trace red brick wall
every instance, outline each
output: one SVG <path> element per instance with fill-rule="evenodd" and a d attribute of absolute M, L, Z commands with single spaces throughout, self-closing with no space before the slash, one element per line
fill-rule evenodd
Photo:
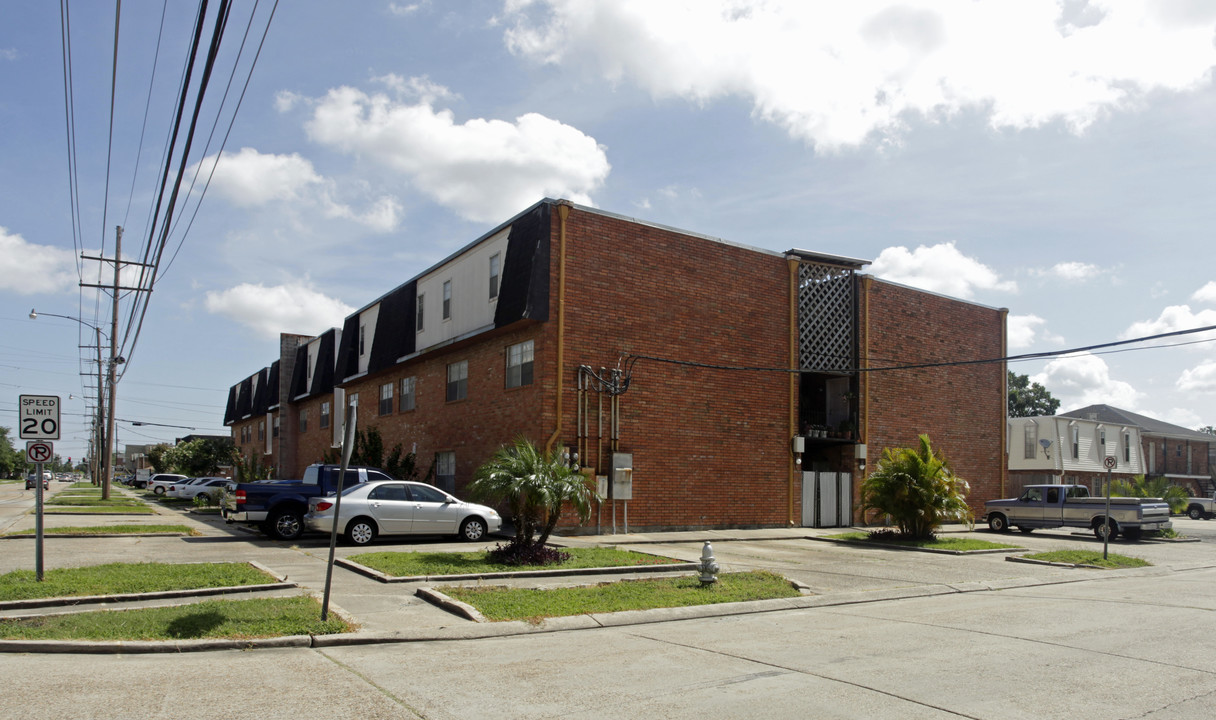
<path fill-rule="evenodd" d="M 568 220 L 563 440 L 570 444 L 576 436 L 576 367 L 613 368 L 623 352 L 712 365 L 782 368 L 789 367 L 789 273 L 785 258 L 573 209 Z M 789 374 L 781 372 L 739 372 L 643 360 L 634 365 L 629 390 L 620 397 L 620 452 L 633 452 L 633 499 L 629 504 L 630 528 L 785 525 L 789 518 Z M 557 320 L 557 260 L 560 250 L 555 233 L 551 254 L 553 259 L 551 320 Z M 545 403 L 546 427 L 551 427 L 553 403 Z M 545 381 L 550 383 L 552 355 L 546 355 Z M 546 334 L 556 333 L 556 322 L 549 322 Z M 610 508 L 605 507 L 603 519 L 610 523 Z"/>
<path fill-rule="evenodd" d="M 462 495 L 476 468 L 500 447 L 521 434 L 542 443 L 545 432 L 539 421 L 543 386 L 539 360 L 552 354 L 545 344 L 542 325 L 532 323 L 505 333 L 489 334 L 426 354 L 387 371 L 355 381 L 346 387 L 347 393 L 358 392 L 360 397 L 358 428 L 376 427 L 381 434 L 386 455 L 399 443 L 404 452 L 416 451 L 420 476 L 430 468 L 437 452 L 454 452 L 456 460 L 456 493 Z M 505 386 L 506 347 L 532 338 L 537 361 L 534 384 L 508 390 Z M 468 361 L 468 399 L 446 402 L 447 364 Z M 400 379 L 411 376 L 416 378 L 415 410 L 399 412 Z M 379 415 L 379 387 L 388 381 L 394 384 L 393 412 L 386 416 Z"/>
<path fill-rule="evenodd" d="M 920 369 L 866 372 L 862 378 L 865 437 L 868 450 L 867 472 L 874 469 L 884 448 L 917 447 L 919 434 L 928 434 L 934 448 L 946 455 L 955 473 L 970 482 L 969 503 L 979 516 L 986 500 L 1000 498 L 1006 464 L 1002 447 L 1006 421 L 1005 366 L 1003 362 Z M 876 368 L 885 366 L 1003 358 L 1004 312 L 903 287 L 867 277 L 862 280 L 862 341 L 863 367 Z"/>

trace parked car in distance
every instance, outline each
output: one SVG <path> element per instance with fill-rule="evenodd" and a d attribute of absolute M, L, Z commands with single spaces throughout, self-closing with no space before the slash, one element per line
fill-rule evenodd
<path fill-rule="evenodd" d="M 187 477 L 186 479 L 169 484 L 166 488 L 164 496 L 168 498 L 184 498 L 193 497 L 193 495 L 188 493 L 189 488 L 199 482 L 205 479 L 201 477 Z"/>
<path fill-rule="evenodd" d="M 222 477 L 200 477 L 193 483 L 180 488 L 178 497 L 193 499 L 200 497 L 210 498 L 209 502 L 213 504 L 219 504 L 221 495 L 230 483 L 230 479 Z"/>
<path fill-rule="evenodd" d="M 1011 526 L 1027 533 L 1039 528 L 1079 527 L 1091 529 L 1099 540 L 1109 534 L 1109 540 L 1121 534 L 1128 540 L 1139 540 L 1144 531 L 1171 529 L 1169 505 L 1160 499 L 1121 497 L 1102 498 L 1090 496 L 1085 485 L 1051 485 L 1026 485 L 1020 497 L 986 501 L 985 512 L 979 522 L 987 522 L 993 532 L 1007 532 Z M 1108 505 L 1110 514 L 1107 521 L 1106 509 Z"/>
<path fill-rule="evenodd" d="M 1188 499 L 1188 505 L 1186 513 L 1189 518 L 1197 520 L 1202 519 L 1207 520 L 1216 517 L 1216 493 L 1213 497 L 1207 498 L 1192 497 Z"/>
<path fill-rule="evenodd" d="M 170 485 L 186 480 L 187 476 L 178 474 L 161 473 L 150 476 L 146 485 L 146 489 L 152 492 L 156 495 L 164 495 Z"/>
<path fill-rule="evenodd" d="M 380 535 L 456 535 L 463 540 L 478 541 L 502 528 L 502 519 L 493 508 L 461 501 L 439 489 L 425 483 L 402 481 L 375 481 L 346 488 L 342 493 L 338 531 L 353 545 L 366 545 Z M 304 517 L 305 526 L 311 531 L 332 533 L 336 495 L 310 498 L 308 512 Z"/>
<path fill-rule="evenodd" d="M 246 523 L 258 525 L 264 533 L 279 540 L 295 540 L 306 530 L 302 518 L 308 510 L 310 498 L 321 497 L 332 494 L 338 489 L 370 481 L 394 479 L 376 467 L 349 466 L 343 479 L 339 483 L 340 466 L 332 464 L 314 464 L 305 469 L 304 478 L 297 480 L 271 480 L 253 483 L 230 483 L 221 506 L 221 514 L 227 523 Z"/>
<path fill-rule="evenodd" d="M 36 489 L 37 483 L 37 473 L 32 473 L 27 476 L 25 486 L 26 489 Z M 45 472 L 42 481 L 44 489 L 49 489 L 49 478 Z"/>

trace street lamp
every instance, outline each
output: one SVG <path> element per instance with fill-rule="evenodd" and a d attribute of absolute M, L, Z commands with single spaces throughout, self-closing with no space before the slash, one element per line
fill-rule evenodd
<path fill-rule="evenodd" d="M 116 366 L 125 362 L 125 359 L 117 355 L 115 332 L 112 327 L 112 331 L 107 337 L 110 343 L 110 358 L 108 362 L 108 416 L 106 420 L 105 438 L 101 444 L 104 461 L 104 467 L 101 478 L 103 499 L 109 499 L 113 473 L 114 428 L 116 375 L 115 370 Z M 98 360 L 98 377 L 99 397 L 103 388 L 101 350 L 101 335 L 104 334 L 99 327 L 76 317 L 43 312 L 42 315 L 71 320 L 93 329 L 97 336 Z M 36 320 L 40 314 L 32 308 L 28 316 L 32 320 Z M 102 406 L 100 396 L 98 405 L 100 413 Z"/>

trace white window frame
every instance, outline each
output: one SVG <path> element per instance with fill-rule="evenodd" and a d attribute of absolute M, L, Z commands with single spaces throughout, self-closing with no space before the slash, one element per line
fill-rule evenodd
<path fill-rule="evenodd" d="M 468 360 L 463 360 L 447 365 L 445 396 L 446 402 L 454 402 L 468 399 Z"/>
<path fill-rule="evenodd" d="M 500 273 L 500 253 L 495 253 L 489 257 L 489 301 L 495 301 L 498 297 L 499 293 Z"/>
<path fill-rule="evenodd" d="M 320 406 L 319 429 L 325 429 L 330 427 L 331 415 L 331 405 L 329 401 L 323 401 Z"/>
<path fill-rule="evenodd" d="M 506 388 L 514 388 L 532 384 L 534 380 L 534 340 L 529 340 L 506 347 L 506 361 L 505 384 Z"/>
<path fill-rule="evenodd" d="M 1032 460 L 1037 458 L 1038 442 L 1038 424 L 1032 421 L 1025 424 L 1024 431 L 1024 459 Z"/>
<path fill-rule="evenodd" d="M 417 400 L 416 396 L 417 382 L 417 378 L 413 376 L 400 379 L 399 407 L 397 411 L 402 412 L 412 411 L 416 408 Z"/>
<path fill-rule="evenodd" d="M 444 280 L 442 287 L 442 320 L 447 321 L 451 320 L 452 316 L 452 280 Z"/>
<path fill-rule="evenodd" d="M 379 387 L 379 399 L 378 410 L 380 416 L 390 415 L 393 411 L 393 400 L 394 382 L 383 383 Z"/>

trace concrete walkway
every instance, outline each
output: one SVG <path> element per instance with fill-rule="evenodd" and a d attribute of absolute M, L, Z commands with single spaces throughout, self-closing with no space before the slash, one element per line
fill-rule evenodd
<path fill-rule="evenodd" d="M 340 566 L 333 570 L 331 608 L 359 626 L 352 634 L 241 642 L 200 640 L 169 643 L 136 643 L 0 641 L 0 650 L 11 652 L 172 652 L 239 647 L 325 646 L 446 639 L 481 638 L 822 606 L 864 603 L 901 598 L 999 590 L 1121 576 L 1162 574 L 1216 567 L 1210 543 L 1113 543 L 1111 551 L 1146 558 L 1154 567 L 1120 571 L 1090 570 L 1010 563 L 1003 553 L 959 556 L 855 546 L 822 541 L 842 529 L 781 528 L 557 537 L 554 543 L 571 546 L 614 546 L 696 562 L 705 541 L 710 541 L 723 572 L 766 568 L 805 586 L 810 593 L 794 599 L 557 618 L 536 625 L 522 622 L 476 623 L 452 614 L 415 594 L 422 586 L 442 590 L 446 582 L 384 583 Z M 45 527 L 116 524 L 186 524 L 201 533 L 195 537 L 129 537 L 89 538 L 47 536 L 44 544 L 46 569 L 113 562 L 257 562 L 297 588 L 264 591 L 276 594 L 308 592 L 320 597 L 324 587 L 329 547 L 327 537 L 309 536 L 294 544 L 271 540 L 236 525 L 225 525 L 218 516 L 201 515 L 151 502 L 158 514 L 147 516 L 45 516 Z M 366 552 L 393 551 L 439 552 L 492 547 L 504 537 L 479 545 L 436 538 L 379 540 L 369 549 L 338 545 L 340 559 Z M 975 537 L 1017 544 L 1036 550 L 1102 547 L 1091 537 L 1059 532 L 996 536 L 986 531 L 973 532 Z M 173 604 L 193 601 L 189 598 L 150 598 L 110 600 L 36 609 L 0 606 L 0 617 Z M 464 585 L 486 584 L 537 587 L 577 585 L 642 576 L 624 569 L 607 576 L 565 575 L 552 577 L 457 581 Z M 34 568 L 33 539 L 0 539 L 0 572 Z M 35 524 L 32 514 L 10 523 L 9 533 Z M 950 534 L 972 535 L 964 526 L 946 528 Z M 265 593 L 236 593 L 228 597 L 241 598 Z"/>

